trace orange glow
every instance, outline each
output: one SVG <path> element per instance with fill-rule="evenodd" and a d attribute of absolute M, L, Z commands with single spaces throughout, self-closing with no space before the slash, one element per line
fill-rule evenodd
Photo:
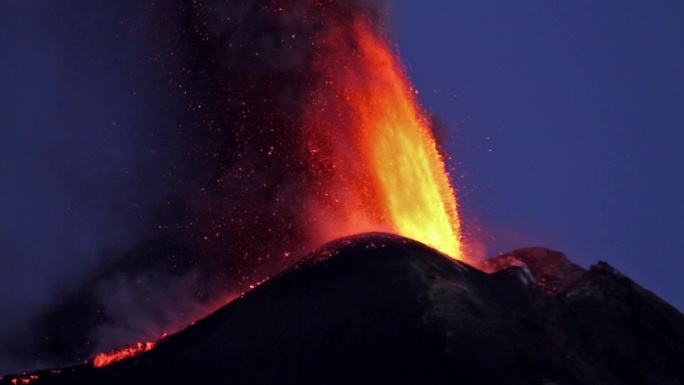
<path fill-rule="evenodd" d="M 333 238 L 363 231 L 381 230 L 393 232 L 417 240 L 433 247 L 456 259 L 465 258 L 461 249 L 460 227 L 455 196 L 427 120 L 420 110 L 413 91 L 397 59 L 392 53 L 387 42 L 368 20 L 356 20 L 351 26 L 341 25 L 322 37 L 314 66 L 322 77 L 305 114 L 309 153 L 317 165 L 317 175 L 324 192 L 318 198 L 335 218 L 323 238 Z"/>
<path fill-rule="evenodd" d="M 155 342 L 140 342 L 131 344 L 123 348 L 111 350 L 97 354 L 92 361 L 93 366 L 98 368 L 109 365 L 113 363 L 139 354 L 150 350 L 155 346 Z"/>
<path fill-rule="evenodd" d="M 30 382 L 39 378 L 39 376 L 37 375 L 23 375 L 25 376 L 17 377 L 12 379 L 11 382 L 14 385 L 26 385 L 30 383 Z"/>

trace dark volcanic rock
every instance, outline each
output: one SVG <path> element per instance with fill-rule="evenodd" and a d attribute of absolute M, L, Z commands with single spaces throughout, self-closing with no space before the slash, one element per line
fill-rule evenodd
<path fill-rule="evenodd" d="M 527 279 L 532 274 L 519 265 L 491 275 L 451 259 L 415 241 L 387 234 L 366 234 L 336 241 L 187 329 L 161 341 L 153 350 L 97 370 L 88 365 L 66 369 L 59 373 L 41 372 L 30 384 L 188 384 L 288 383 L 335 384 L 365 383 L 486 384 L 681 384 L 683 376 L 684 319 L 681 313 L 603 263 L 589 270 L 559 294 L 547 294 Z M 11 383 L 10 376 L 0 383 Z"/>
<path fill-rule="evenodd" d="M 562 331 L 566 334 L 555 343 L 569 355 L 579 357 L 602 371 L 604 378 L 614 380 L 611 375 L 626 384 L 682 384 L 684 380 L 684 318 L 679 311 L 619 272 L 605 262 L 599 262 L 557 298 L 555 315 L 550 321 L 552 330 Z"/>
<path fill-rule="evenodd" d="M 563 253 L 540 247 L 521 248 L 520 249 L 483 261 L 479 267 L 486 272 L 496 272 L 511 267 L 516 267 L 523 264 L 527 266 L 532 273 L 537 284 L 548 294 L 560 292 L 564 290 L 581 277 L 586 270 L 568 260 Z"/>

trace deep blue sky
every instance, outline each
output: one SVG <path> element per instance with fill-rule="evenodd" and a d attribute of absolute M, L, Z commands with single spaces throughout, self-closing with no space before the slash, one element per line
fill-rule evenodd
<path fill-rule="evenodd" d="M 135 170 L 148 152 L 141 144 L 146 128 L 163 120 L 150 109 L 148 99 L 130 97 L 133 85 L 143 90 L 145 76 L 129 69 L 139 60 L 140 50 L 133 39 L 115 38 L 115 33 L 132 25 L 133 13 L 121 5 L 123 1 L 94 0 L 86 2 L 0 1 L 0 308 L 5 309 L 0 316 L 0 341 L 5 330 L 56 297 L 68 286 L 78 283 L 84 273 L 100 262 L 103 247 L 130 243 L 143 226 L 134 208 L 141 208 L 154 199 L 154 189 L 136 189 L 140 184 L 130 180 L 128 170 Z"/>
<path fill-rule="evenodd" d="M 563 251 L 570 258 L 584 267 L 603 259 L 682 310 L 684 306 L 684 89 L 684 4 L 677 1 L 489 1 L 399 0 L 395 6 L 394 33 L 410 76 L 420 92 L 422 103 L 445 122 L 465 225 L 473 240 L 483 243 L 488 256 L 527 245 L 540 245 Z"/>

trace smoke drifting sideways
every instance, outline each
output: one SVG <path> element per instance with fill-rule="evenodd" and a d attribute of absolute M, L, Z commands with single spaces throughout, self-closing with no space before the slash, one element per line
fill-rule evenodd
<path fill-rule="evenodd" d="M 317 47 L 311 42 L 330 25 L 331 18 L 341 21 L 353 14 L 361 14 L 380 25 L 389 5 L 387 1 L 194 1 L 148 2 L 99 0 L 86 3 L 8 2 L 0 3 L 0 74 L 2 102 L 0 109 L 0 199 L 0 291 L 0 373 L 74 363 L 102 350 L 145 339 L 153 339 L 190 321 L 255 282 L 284 267 L 318 243 L 309 230 L 317 224 L 303 198 L 313 181 L 300 130 L 303 100 L 319 79 L 308 70 Z"/>
<path fill-rule="evenodd" d="M 150 209 L 166 196 L 175 183 L 165 177 L 167 158 L 152 152 L 173 122 L 173 116 L 159 100 L 164 84 L 150 69 L 140 65 L 145 59 L 143 45 L 128 32 L 140 27 L 133 2 L 56 3 L 45 1 L 1 2 L 0 10 L 0 150 L 0 293 L 0 372 L 25 368 L 16 359 L 33 359 L 31 341 L 25 337 L 33 332 L 27 325 L 69 293 L 73 293 L 87 274 L 101 264 L 108 254 L 112 259 L 119 251 L 154 235 L 148 228 Z M 26 346 L 26 358 L 8 351 L 11 344 Z"/>

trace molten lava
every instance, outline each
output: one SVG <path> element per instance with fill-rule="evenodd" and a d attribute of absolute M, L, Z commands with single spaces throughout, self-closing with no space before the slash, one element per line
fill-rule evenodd
<path fill-rule="evenodd" d="M 456 259 L 464 259 L 461 248 L 460 227 L 455 196 L 427 120 L 418 107 L 414 92 L 382 33 L 363 17 L 357 15 L 354 21 L 329 28 L 319 41 L 318 52 L 313 64 L 320 77 L 304 117 L 310 156 L 317 165 L 318 184 L 323 186 L 319 199 L 334 217 L 332 230 L 323 237 L 334 238 L 362 231 L 382 229 L 415 239 L 433 247 Z"/>
<path fill-rule="evenodd" d="M 23 376 L 17 377 L 12 379 L 11 382 L 14 385 L 28 385 L 31 381 L 36 380 L 40 377 L 32 374 L 28 375 L 24 374 Z"/>
<path fill-rule="evenodd" d="M 97 354 L 92 361 L 93 366 L 98 368 L 109 365 L 116 362 L 139 354 L 150 350 L 155 346 L 155 342 L 137 342 L 129 345 L 123 348 L 111 350 Z"/>

